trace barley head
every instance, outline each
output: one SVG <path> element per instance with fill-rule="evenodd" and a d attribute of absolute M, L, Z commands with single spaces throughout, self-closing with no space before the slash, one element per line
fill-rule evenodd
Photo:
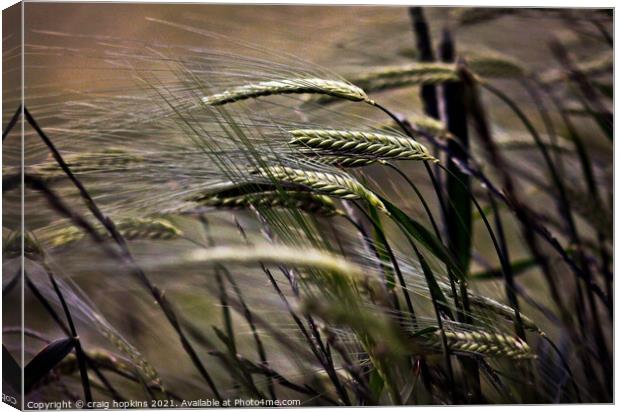
<path fill-rule="evenodd" d="M 414 63 L 405 65 L 382 67 L 363 73 L 351 76 L 349 80 L 363 89 L 367 92 L 371 92 L 400 87 L 410 86 L 433 85 L 445 83 L 459 80 L 459 75 L 455 64 L 433 63 Z"/>
<path fill-rule="evenodd" d="M 321 94 L 333 97 L 357 102 L 370 100 L 362 89 L 344 81 L 332 80 L 328 80 L 317 78 L 294 78 L 289 79 L 266 81 L 249 84 L 232 88 L 221 93 L 203 97 L 202 100 L 206 105 L 216 106 L 259 97 L 265 96 L 289 94 Z"/>
<path fill-rule="evenodd" d="M 328 196 L 316 194 L 310 192 L 297 190 L 286 190 L 282 191 L 272 190 L 266 190 L 266 191 L 228 196 L 216 193 L 197 197 L 192 200 L 202 205 L 220 208 L 237 209 L 243 209 L 251 206 L 262 207 L 298 209 L 308 213 L 329 217 L 339 213 L 333 200 Z"/>
<path fill-rule="evenodd" d="M 116 223 L 117 229 L 122 236 L 128 240 L 169 240 L 177 238 L 183 235 L 182 231 L 167 220 L 162 218 L 129 218 L 120 220 Z M 55 232 L 51 240 L 51 245 L 54 247 L 64 246 L 80 240 L 84 237 L 84 233 L 81 229 L 71 226 Z M 105 236 L 108 232 L 101 227 L 96 230 L 100 235 Z"/>
<path fill-rule="evenodd" d="M 437 161 L 429 152 L 426 147 L 409 137 L 392 134 L 349 130 L 311 129 L 297 129 L 289 131 L 294 138 L 288 143 L 295 145 L 319 150 L 335 157 L 328 157 L 332 163 L 344 166 L 354 166 L 371 163 L 377 160 L 396 159 Z"/>
<path fill-rule="evenodd" d="M 349 200 L 363 199 L 387 214 L 388 212 L 383 203 L 375 194 L 349 175 L 300 169 L 282 166 L 273 166 L 258 169 L 256 172 L 266 178 L 284 182 L 306 186 L 321 193 L 331 196 Z"/>
<path fill-rule="evenodd" d="M 536 357 L 527 343 L 521 340 L 506 334 L 479 330 L 467 331 L 457 331 L 445 330 L 448 349 L 457 352 L 462 352 L 495 357 L 505 357 L 513 359 L 532 359 Z M 431 346 L 437 350 L 441 350 L 442 344 L 441 329 L 426 337 L 430 340 L 426 344 Z"/>

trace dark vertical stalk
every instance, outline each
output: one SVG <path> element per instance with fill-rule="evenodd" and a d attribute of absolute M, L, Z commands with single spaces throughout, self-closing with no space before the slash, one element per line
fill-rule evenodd
<path fill-rule="evenodd" d="M 419 62 L 433 62 L 435 59 L 430 30 L 422 7 L 410 7 L 409 11 L 411 22 L 417 49 Z M 437 89 L 436 85 L 423 85 L 420 89 L 420 96 L 423 106 L 424 112 L 429 116 L 436 119 L 440 119 Z M 444 200 L 442 191 L 437 191 L 437 195 L 439 199 L 439 203 L 443 206 Z M 436 166 L 435 171 L 436 180 L 441 181 L 440 169 Z M 441 154 L 439 148 L 434 148 L 434 156 L 439 159 Z M 441 188 L 441 184 L 437 185 Z"/>
<path fill-rule="evenodd" d="M 441 89 L 442 112 L 441 116 L 447 126 L 448 131 L 454 136 L 456 141 L 448 141 L 448 174 L 445 180 L 447 202 L 446 227 L 448 248 L 456 259 L 461 273 L 467 278 L 469 271 L 471 255 L 472 215 L 472 205 L 470 199 L 471 188 L 470 177 L 461 171 L 457 163 L 467 162 L 467 154 L 469 150 L 469 137 L 467 123 L 467 108 L 465 104 L 465 85 L 463 81 L 445 83 Z M 460 358 L 466 373 L 467 390 L 466 395 L 472 403 L 481 403 L 483 398 L 480 386 L 480 376 L 477 361 L 470 359 Z M 448 63 L 455 62 L 455 47 L 450 32 L 446 29 L 443 33 L 440 49 L 441 61 Z M 462 310 L 458 312 L 459 320 L 466 323 L 472 323 L 466 281 L 460 281 L 460 290 Z M 452 161 L 454 156 L 458 162 Z"/>
<path fill-rule="evenodd" d="M 429 28 L 421 7 L 411 7 L 409 11 L 418 52 L 419 53 L 418 60 L 421 62 L 432 62 L 435 60 Z M 424 108 L 424 111 L 427 115 L 438 119 L 439 115 L 436 86 L 432 85 L 425 85 L 421 87 L 420 93 Z"/>

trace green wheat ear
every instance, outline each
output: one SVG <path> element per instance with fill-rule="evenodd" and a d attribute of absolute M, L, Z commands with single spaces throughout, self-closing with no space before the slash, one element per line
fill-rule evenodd
<path fill-rule="evenodd" d="M 252 206 L 257 207 L 281 208 L 290 209 L 298 209 L 308 213 L 328 217 L 330 217 L 340 213 L 336 207 L 335 203 L 330 197 L 305 191 L 293 190 L 284 190 L 282 191 L 272 190 L 229 196 L 217 194 L 208 194 L 193 198 L 192 200 L 200 205 L 228 209 L 244 209 Z"/>
<path fill-rule="evenodd" d="M 293 137 L 290 144 L 311 149 L 316 149 L 325 154 L 329 162 L 343 166 L 354 166 L 373 163 L 378 160 L 396 159 L 394 160 L 423 160 L 438 161 L 430 153 L 426 147 L 409 137 L 383 133 L 348 130 L 314 129 L 296 129 L 288 131 Z"/>
<path fill-rule="evenodd" d="M 182 236 L 183 232 L 169 221 L 163 218 L 128 218 L 119 220 L 116 224 L 117 229 L 122 236 L 128 240 L 170 240 L 178 238 Z M 84 233 L 81 229 L 71 226 L 53 233 L 51 240 L 51 246 L 58 247 L 68 245 L 78 241 L 84 238 Z M 106 235 L 107 231 L 101 227 L 96 230 L 100 235 Z"/>
<path fill-rule="evenodd" d="M 389 214 L 384 204 L 375 194 L 353 178 L 344 174 L 340 174 L 307 170 L 281 166 L 274 166 L 256 169 L 255 173 L 268 179 L 272 179 L 284 183 L 289 183 L 302 185 L 321 193 L 331 196 L 349 200 L 363 199 L 383 212 Z"/>
<path fill-rule="evenodd" d="M 251 99 L 265 96 L 291 94 L 321 94 L 343 99 L 357 102 L 364 101 L 370 101 L 364 90 L 347 82 L 335 80 L 328 80 L 317 78 L 290 78 L 292 79 L 274 80 L 254 83 L 232 88 L 221 93 L 203 97 L 202 100 L 204 104 L 214 106 L 222 105 L 247 99 Z"/>
<path fill-rule="evenodd" d="M 527 343 L 519 339 L 503 333 L 480 330 L 458 331 L 446 330 L 444 331 L 448 347 L 451 351 L 474 354 L 491 357 L 503 357 L 517 360 L 526 359 L 533 359 L 537 358 Z M 424 347 L 438 351 L 442 351 L 442 333 L 440 329 L 433 333 L 420 336 L 414 339 L 423 349 Z"/>
<path fill-rule="evenodd" d="M 434 85 L 460 80 L 457 68 L 455 64 L 435 63 L 413 63 L 404 65 L 382 67 L 349 76 L 348 80 L 362 88 L 367 92 L 374 92 L 393 88 L 411 86 Z"/>

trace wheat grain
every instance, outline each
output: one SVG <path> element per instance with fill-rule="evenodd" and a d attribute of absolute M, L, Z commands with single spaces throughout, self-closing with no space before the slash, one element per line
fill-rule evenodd
<path fill-rule="evenodd" d="M 321 94 L 333 97 L 357 102 L 370 100 L 363 90 L 347 82 L 335 80 L 328 80 L 317 78 L 298 78 L 296 79 L 288 79 L 267 81 L 249 84 L 232 88 L 221 93 L 203 97 L 202 99 L 203 103 L 213 106 L 222 105 L 248 99 L 266 96 L 288 94 Z"/>
<path fill-rule="evenodd" d="M 332 163 L 336 163 L 342 166 L 354 166 L 371 163 L 377 160 L 393 159 L 422 160 L 428 160 L 437 161 L 423 145 L 408 137 L 382 133 L 345 130 L 313 129 L 297 129 L 289 131 L 293 138 L 289 143 L 295 145 L 313 149 L 318 149 L 326 154 L 335 155 L 335 157 L 329 157 Z"/>
<path fill-rule="evenodd" d="M 256 172 L 266 178 L 273 179 L 279 181 L 303 185 L 322 193 L 332 196 L 350 200 L 363 199 L 384 212 L 388 213 L 383 203 L 375 194 L 353 178 L 344 174 L 340 174 L 307 170 L 281 166 L 273 166 L 258 169 Z"/>

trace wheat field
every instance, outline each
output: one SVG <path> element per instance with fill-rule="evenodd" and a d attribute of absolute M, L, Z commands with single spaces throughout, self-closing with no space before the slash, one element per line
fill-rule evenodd
<path fill-rule="evenodd" d="M 613 402 L 613 10 L 605 9 L 460 8 L 29 3 L 25 9 L 24 100 L 19 97 L 18 71 L 10 67 L 22 57 L 17 38 L 3 34 L 3 208 L 3 348 L 19 366 L 24 353 L 24 408 L 39 409 L 67 400 L 65 407 L 333 406 L 606 403 Z M 25 233 L 19 229 L 23 177 Z M 17 310 L 24 290 L 24 329 Z M 24 121 L 24 154 L 22 171 L 20 125 Z M 63 16 L 50 22 L 50 12 Z"/>

